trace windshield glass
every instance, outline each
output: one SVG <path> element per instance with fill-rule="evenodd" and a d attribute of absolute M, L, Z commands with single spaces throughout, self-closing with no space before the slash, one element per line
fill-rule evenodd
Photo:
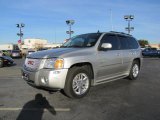
<path fill-rule="evenodd" d="M 157 51 L 157 49 L 155 48 L 146 48 L 145 51 Z"/>
<path fill-rule="evenodd" d="M 61 47 L 91 47 L 95 45 L 97 41 L 101 34 L 102 33 L 91 33 L 89 34 L 84 34 L 76 36 L 72 38 L 63 44 Z"/>

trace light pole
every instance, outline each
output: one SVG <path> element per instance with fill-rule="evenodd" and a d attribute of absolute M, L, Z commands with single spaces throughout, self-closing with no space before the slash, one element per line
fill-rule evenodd
<path fill-rule="evenodd" d="M 134 29 L 135 28 L 130 26 L 130 22 L 134 19 L 134 16 L 132 15 L 125 15 L 124 18 L 127 22 L 128 20 L 128 27 L 125 28 L 126 32 L 127 30 L 129 35 L 130 33 L 130 32 L 134 30 Z"/>
<path fill-rule="evenodd" d="M 73 20 L 66 20 L 66 23 L 69 27 L 69 31 L 66 31 L 67 34 L 69 34 L 69 39 L 71 39 L 71 34 L 73 34 L 75 32 L 71 30 L 71 26 L 76 22 Z"/>
<path fill-rule="evenodd" d="M 23 35 L 22 28 L 26 25 L 23 23 L 19 23 L 21 24 L 16 24 L 16 27 L 20 29 L 19 33 L 16 34 L 20 37 L 20 41 L 21 41 L 24 34 Z"/>

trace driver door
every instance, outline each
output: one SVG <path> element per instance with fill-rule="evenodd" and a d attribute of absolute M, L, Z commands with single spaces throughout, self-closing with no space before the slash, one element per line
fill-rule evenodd
<path fill-rule="evenodd" d="M 102 37 L 104 38 L 102 38 L 99 46 L 99 50 L 97 54 L 98 67 L 97 74 L 97 78 L 98 78 L 96 82 L 104 81 L 104 79 L 107 80 L 107 79 L 116 77 L 121 74 L 120 71 L 121 73 L 122 61 L 122 51 L 120 49 L 120 45 L 119 41 L 115 35 L 111 35 L 107 34 Z M 106 49 L 102 48 L 101 50 L 101 45 L 104 43 L 109 43 L 113 46 L 109 49 Z"/>

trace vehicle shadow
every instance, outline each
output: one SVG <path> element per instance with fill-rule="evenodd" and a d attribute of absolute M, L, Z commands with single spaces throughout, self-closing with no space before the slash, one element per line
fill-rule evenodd
<path fill-rule="evenodd" d="M 42 96 L 43 95 L 39 93 L 35 95 L 35 99 L 28 102 L 24 105 L 21 111 L 16 120 L 41 120 L 44 112 L 46 110 L 48 110 L 51 114 L 56 115 L 56 112 L 53 106 L 50 105 L 46 98 Z"/>

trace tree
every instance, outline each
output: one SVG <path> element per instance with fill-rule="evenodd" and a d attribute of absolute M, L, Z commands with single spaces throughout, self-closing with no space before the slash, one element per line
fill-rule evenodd
<path fill-rule="evenodd" d="M 147 44 L 149 47 L 149 43 L 148 40 L 138 40 L 139 43 L 141 47 L 145 47 Z"/>

